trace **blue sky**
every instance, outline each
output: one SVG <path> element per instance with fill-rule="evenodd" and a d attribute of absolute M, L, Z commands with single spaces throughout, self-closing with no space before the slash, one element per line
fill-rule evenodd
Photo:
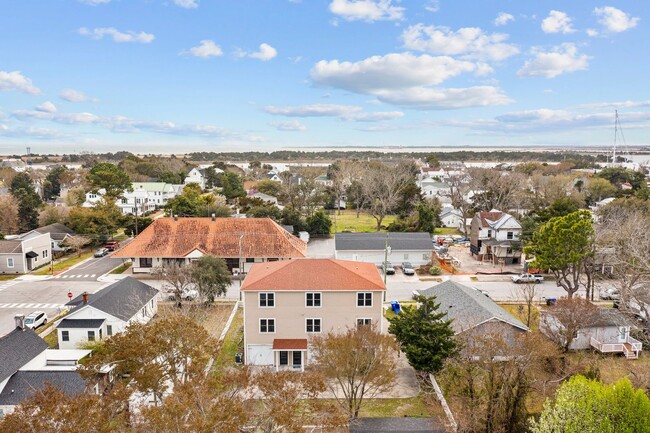
<path fill-rule="evenodd" d="M 0 153 L 21 153 L 29 145 L 34 153 L 128 150 L 145 153 L 167 153 L 348 146 L 500 146 L 507 147 L 612 145 L 614 112 L 618 108 L 628 145 L 650 145 L 650 98 L 648 94 L 650 2 L 625 0 L 604 1 L 438 0 L 417 1 L 401 0 L 24 0 L 2 2 L 0 17 Z"/>

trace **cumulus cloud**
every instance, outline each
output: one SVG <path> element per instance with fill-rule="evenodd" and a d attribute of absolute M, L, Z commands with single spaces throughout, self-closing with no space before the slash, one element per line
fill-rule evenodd
<path fill-rule="evenodd" d="M 636 27 L 641 18 L 633 17 L 629 14 L 619 9 L 609 6 L 595 8 L 593 12 L 596 16 L 600 17 L 598 21 L 607 31 L 616 33 L 617 32 L 623 32 Z"/>
<path fill-rule="evenodd" d="M 36 95 L 41 94 L 41 91 L 33 85 L 31 79 L 25 76 L 19 71 L 6 72 L 0 70 L 0 91 L 16 91 Z"/>
<path fill-rule="evenodd" d="M 267 43 L 263 43 L 259 45 L 259 50 L 255 52 L 249 52 L 238 50 L 235 54 L 236 56 L 241 58 L 246 57 L 257 59 L 263 61 L 269 61 L 277 56 L 277 50 Z"/>
<path fill-rule="evenodd" d="M 357 20 L 369 22 L 378 21 L 391 21 L 403 19 L 404 13 L 404 8 L 394 5 L 392 0 L 333 0 L 329 6 L 330 11 L 334 14 L 348 21 L 357 21 Z"/>
<path fill-rule="evenodd" d="M 222 49 L 212 40 L 201 40 L 199 46 L 193 47 L 186 52 L 181 53 L 187 53 L 193 56 L 203 58 L 217 57 L 223 55 Z"/>
<path fill-rule="evenodd" d="M 262 109 L 269 114 L 291 117 L 335 117 L 345 121 L 376 122 L 396 119 L 403 117 L 404 113 L 396 111 L 386 112 L 364 112 L 362 106 L 331 104 L 311 104 L 313 105 L 289 106 L 267 106 Z"/>
<path fill-rule="evenodd" d="M 51 102 L 47 101 L 35 107 L 35 110 L 48 113 L 55 113 L 57 110 L 56 106 Z"/>
<path fill-rule="evenodd" d="M 409 27 L 402 33 L 401 38 L 406 48 L 413 50 L 445 55 L 460 55 L 467 59 L 478 59 L 500 61 L 520 52 L 514 45 L 506 43 L 509 36 L 501 33 L 487 34 L 482 29 L 473 27 L 461 28 L 455 31 L 443 26 L 426 26 L 422 24 L 417 24 Z"/>
<path fill-rule="evenodd" d="M 515 20 L 514 16 L 508 13 L 502 12 L 500 12 L 494 21 L 494 25 L 497 26 L 503 26 L 510 22 Z"/>
<path fill-rule="evenodd" d="M 439 0 L 430 0 L 425 4 L 424 8 L 428 11 L 434 13 L 438 12 L 440 9 Z"/>
<path fill-rule="evenodd" d="M 548 78 L 553 78 L 565 73 L 574 72 L 587 69 L 589 62 L 589 56 L 583 54 L 579 54 L 576 46 L 572 43 L 565 43 L 555 47 L 550 52 L 544 52 L 537 48 L 533 49 L 534 59 L 526 61 L 523 67 L 519 70 L 517 74 L 522 77 L 529 76 L 542 76 Z"/>
<path fill-rule="evenodd" d="M 72 89 L 68 88 L 62 90 L 59 96 L 63 99 L 70 102 L 84 102 L 95 101 L 95 99 L 89 97 L 82 92 Z"/>
<path fill-rule="evenodd" d="M 383 90 L 375 93 L 378 98 L 383 102 L 410 108 L 424 110 L 446 110 L 482 106 L 503 105 L 514 101 L 496 87 L 490 86 L 475 86 L 466 88 L 441 88 L 419 87 L 395 90 Z"/>
<path fill-rule="evenodd" d="M 271 122 L 270 125 L 274 127 L 280 131 L 292 131 L 290 132 L 304 131 L 308 128 L 298 120 L 290 120 L 288 121 Z"/>
<path fill-rule="evenodd" d="M 551 10 L 548 17 L 543 20 L 541 26 L 542 30 L 546 33 L 561 33 L 565 34 L 574 32 L 576 30 L 573 29 L 571 24 L 572 20 L 565 12 L 555 10 Z"/>
<path fill-rule="evenodd" d="M 138 43 L 151 43 L 156 37 L 152 34 L 146 33 L 142 31 L 141 32 L 129 31 L 123 32 L 111 27 L 90 29 L 83 27 L 79 29 L 79 34 L 90 37 L 97 40 L 102 39 L 106 36 L 111 37 L 116 43 L 125 43 L 129 42 Z"/>
<path fill-rule="evenodd" d="M 189 9 L 199 8 L 198 7 L 198 1 L 194 0 L 174 0 L 174 4 L 182 8 Z"/>
<path fill-rule="evenodd" d="M 586 30 L 586 34 L 590 37 L 595 37 L 599 35 L 599 32 L 595 29 L 590 28 Z"/>
<path fill-rule="evenodd" d="M 63 132 L 55 129 L 36 127 L 31 126 L 29 127 L 25 127 L 11 128 L 6 125 L 0 124 L 0 136 L 6 137 L 19 138 L 28 137 L 34 139 L 48 140 L 62 138 L 66 136 Z"/>

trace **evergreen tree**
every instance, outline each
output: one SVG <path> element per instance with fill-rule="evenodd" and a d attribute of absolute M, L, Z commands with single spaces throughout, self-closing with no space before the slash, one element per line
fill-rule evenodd
<path fill-rule="evenodd" d="M 22 232 L 33 230 L 39 226 L 39 209 L 42 204 L 42 200 L 36 192 L 34 188 L 32 180 L 27 173 L 19 173 L 12 180 L 10 188 L 11 193 L 18 201 L 19 230 Z"/>
<path fill-rule="evenodd" d="M 329 235 L 331 230 L 332 222 L 328 216 L 323 210 L 319 210 L 311 216 L 307 218 L 308 232 L 312 235 Z"/>

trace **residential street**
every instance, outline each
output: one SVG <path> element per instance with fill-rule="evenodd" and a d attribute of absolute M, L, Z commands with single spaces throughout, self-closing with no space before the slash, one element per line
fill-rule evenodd
<path fill-rule="evenodd" d="M 65 280 L 66 279 L 78 281 L 96 281 L 98 277 L 110 271 L 123 263 L 123 259 L 112 258 L 112 253 L 101 258 L 92 258 L 67 271 L 52 278 Z M 120 243 L 122 247 L 128 244 L 133 239 L 127 239 Z"/>

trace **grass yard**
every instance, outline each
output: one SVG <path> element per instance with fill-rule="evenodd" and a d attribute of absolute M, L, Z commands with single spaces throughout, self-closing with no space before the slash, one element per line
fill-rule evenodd
<path fill-rule="evenodd" d="M 525 324 L 527 320 L 527 306 L 524 304 L 499 304 L 502 308 Z M 536 331 L 539 329 L 539 322 L 540 312 L 537 306 L 533 305 L 531 309 L 531 330 Z"/>
<path fill-rule="evenodd" d="M 126 262 L 111 271 L 110 274 L 121 274 L 125 272 L 131 267 L 132 263 L 130 262 Z"/>
<path fill-rule="evenodd" d="M 15 279 L 18 275 L 0 275 L 0 281 L 7 281 Z"/>
<path fill-rule="evenodd" d="M 202 325 L 213 338 L 218 338 L 222 332 L 229 316 L 232 311 L 233 306 L 233 302 L 218 302 L 208 305 L 201 303 L 183 302 L 183 309 L 182 314 L 186 315 L 198 324 Z M 159 315 L 164 317 L 167 314 L 177 314 L 177 310 L 173 303 L 161 303 L 159 306 Z"/>
<path fill-rule="evenodd" d="M 360 213 L 358 218 L 355 210 L 342 210 L 339 216 L 337 211 L 336 214 L 331 214 L 330 217 L 332 220 L 332 229 L 331 233 L 338 233 L 346 231 L 353 232 L 376 232 L 376 222 L 374 218 L 362 212 Z M 394 221 L 397 217 L 394 215 L 390 215 L 385 217 L 382 223 L 383 228 L 382 231 L 385 231 L 385 227 Z"/>
<path fill-rule="evenodd" d="M 441 227 L 439 228 L 435 228 L 434 234 L 441 235 L 462 235 L 464 234 L 457 229 L 458 228 L 450 227 Z"/>
<path fill-rule="evenodd" d="M 214 367 L 235 365 L 235 355 L 243 350 L 240 346 L 240 344 L 243 340 L 243 309 L 239 308 L 232 322 L 229 330 L 223 342 L 223 346 L 215 361 Z"/>
<path fill-rule="evenodd" d="M 438 402 L 432 401 L 433 397 L 422 393 L 416 397 L 400 399 L 396 398 L 376 399 L 369 399 L 364 401 L 361 408 L 359 417 L 429 417 L 438 415 L 436 408 Z"/>
<path fill-rule="evenodd" d="M 54 265 L 54 273 L 60 272 L 65 270 L 76 264 L 77 264 L 93 256 L 93 251 L 83 251 L 80 256 L 74 255 L 63 260 L 58 261 Z M 48 275 L 52 272 L 50 265 L 48 265 L 33 273 L 33 275 Z"/>

